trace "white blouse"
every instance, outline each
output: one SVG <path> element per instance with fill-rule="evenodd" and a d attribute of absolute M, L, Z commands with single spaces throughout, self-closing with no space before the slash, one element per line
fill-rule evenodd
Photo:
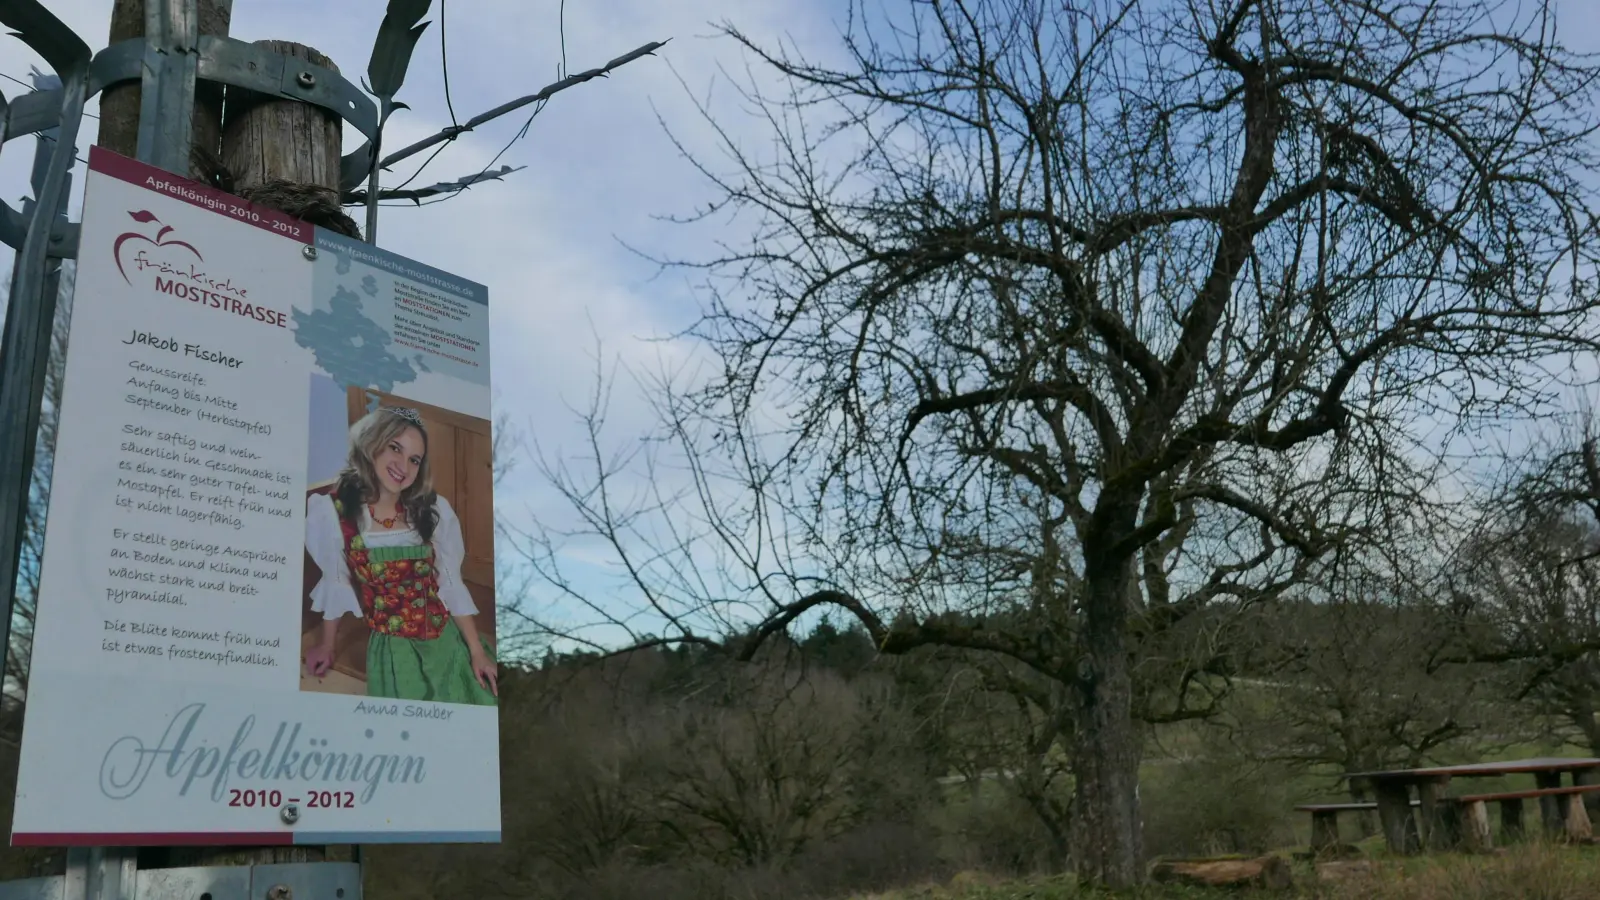
<path fill-rule="evenodd" d="M 358 596 L 353 586 L 344 549 L 344 539 L 331 494 L 313 494 L 307 502 L 306 547 L 323 574 L 311 592 L 312 610 L 323 615 L 325 619 L 336 619 L 346 615 L 363 616 Z M 475 604 L 460 575 L 465 545 L 459 521 L 444 496 L 436 496 L 439 519 L 432 540 L 439 597 L 452 616 L 470 616 L 477 612 Z M 368 547 L 416 546 L 424 543 L 417 531 L 411 528 L 386 531 L 376 529 L 367 510 L 364 506 L 360 513 L 359 530 Z"/>

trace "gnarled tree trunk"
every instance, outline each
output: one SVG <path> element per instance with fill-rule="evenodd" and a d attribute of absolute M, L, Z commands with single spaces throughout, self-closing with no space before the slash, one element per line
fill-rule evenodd
<path fill-rule="evenodd" d="M 1138 791 L 1139 737 L 1132 717 L 1132 686 L 1127 641 L 1128 594 L 1131 574 L 1127 561 L 1095 562 L 1092 545 L 1086 545 L 1087 568 L 1085 582 L 1084 621 L 1080 639 L 1077 690 L 1078 709 L 1074 761 L 1076 784 L 1073 825 L 1075 867 L 1081 878 L 1114 887 L 1127 887 L 1141 883 L 1143 875 L 1142 821 Z"/>

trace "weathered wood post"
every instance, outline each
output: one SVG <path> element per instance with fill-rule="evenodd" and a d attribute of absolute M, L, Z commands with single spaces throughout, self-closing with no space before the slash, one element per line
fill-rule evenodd
<path fill-rule="evenodd" d="M 1543 795 L 1538 798 L 1541 811 L 1541 817 L 1545 832 L 1552 837 L 1562 833 L 1566 816 L 1566 806 L 1562 797 L 1554 795 Z M 1553 789 L 1561 787 L 1561 776 L 1559 772 L 1539 772 L 1535 774 L 1536 787 L 1541 790 Z"/>
<path fill-rule="evenodd" d="M 1566 816 L 1564 824 L 1566 838 L 1573 843 L 1590 843 L 1593 838 L 1592 824 L 1586 809 L 1584 794 L 1573 794 L 1565 798 Z"/>
<path fill-rule="evenodd" d="M 1448 804 L 1443 798 L 1447 782 L 1440 780 L 1426 780 L 1418 783 L 1417 787 L 1419 804 L 1420 834 L 1421 843 L 1429 849 L 1443 849 L 1448 846 L 1447 830 L 1442 817 L 1443 810 Z"/>
<path fill-rule="evenodd" d="M 197 81 L 192 119 L 191 179 L 218 186 L 223 107 L 223 90 L 220 84 Z M 101 95 L 97 144 L 119 154 L 130 157 L 137 156 L 138 133 L 142 98 L 142 84 L 136 80 L 108 86 Z M 146 31 L 146 0 L 114 0 L 109 35 L 110 44 L 145 36 Z M 198 0 L 198 34 L 225 37 L 229 35 L 233 0 Z"/>
<path fill-rule="evenodd" d="M 197 80 L 192 115 L 189 178 L 217 187 L 221 170 L 220 156 L 223 104 L 222 85 Z M 143 89 L 141 81 L 133 80 L 108 86 L 101 94 L 96 144 L 129 158 L 137 156 Z M 107 43 L 113 44 L 146 36 L 147 0 L 114 0 Z M 230 31 L 233 0 L 196 0 L 197 34 L 226 37 Z M 142 866 L 183 865 L 170 859 L 175 850 L 169 848 L 141 848 L 137 855 Z"/>
<path fill-rule="evenodd" d="M 354 220 L 343 213 L 340 203 L 339 182 L 342 123 L 338 117 L 320 107 L 233 88 L 224 93 L 221 85 L 201 80 L 196 82 L 189 177 L 315 224 L 359 237 Z M 142 847 L 137 855 L 139 868 L 248 865 L 326 861 L 326 847 L 307 845 L 271 847 Z M 103 94 L 98 144 L 129 157 L 137 155 L 142 91 L 136 80 L 111 87 Z M 146 0 L 115 0 L 110 35 L 112 43 L 145 35 Z M 198 0 L 199 35 L 228 36 L 234 0 Z M 289 57 L 337 71 L 330 59 L 308 47 L 286 41 L 256 42 Z M 300 77 L 316 78 L 309 70 Z"/>
<path fill-rule="evenodd" d="M 316 225 L 359 237 L 355 221 L 341 211 L 339 188 L 342 124 L 338 116 L 311 104 L 271 97 L 239 88 L 227 89 L 220 133 L 220 187 L 254 203 L 276 209 Z M 244 848 L 183 847 L 167 849 L 163 863 L 167 866 L 214 866 L 327 861 L 327 847 L 296 844 L 288 847 Z M 253 43 L 288 57 L 290 67 L 297 59 L 337 72 L 332 60 L 312 48 L 293 42 L 270 40 Z M 298 74 L 300 80 L 316 78 L 309 69 Z"/>
<path fill-rule="evenodd" d="M 333 112 L 311 104 L 269 97 L 251 91 L 234 88 L 228 91 L 221 135 L 221 159 L 231 191 L 248 200 L 280 210 L 308 222 L 359 238 L 357 223 L 343 211 L 339 192 L 342 122 Z M 255 44 L 286 56 L 291 67 L 298 61 L 338 72 L 331 59 L 311 47 L 289 41 L 265 40 Z M 316 72 L 307 66 L 295 75 L 306 88 L 315 84 Z"/>
<path fill-rule="evenodd" d="M 1464 842 L 1468 850 L 1474 852 L 1487 852 L 1493 848 L 1493 837 L 1486 801 L 1478 800 L 1465 805 L 1463 812 L 1463 820 Z"/>
<path fill-rule="evenodd" d="M 1402 853 L 1413 853 L 1420 849 L 1421 844 L 1416 818 L 1412 812 L 1409 788 L 1406 783 L 1385 779 L 1375 781 L 1372 786 L 1378 808 L 1380 822 L 1388 845 L 1392 850 Z"/>
<path fill-rule="evenodd" d="M 1338 824 L 1338 812 L 1333 810 L 1314 810 L 1312 813 L 1310 851 L 1317 856 L 1337 849 L 1340 844 L 1340 838 Z"/>
<path fill-rule="evenodd" d="M 1572 780 L 1575 786 L 1589 786 L 1600 784 L 1600 773 L 1593 769 L 1580 769 L 1573 772 Z M 1600 816 L 1600 791 L 1591 791 L 1583 794 L 1588 814 L 1591 821 Z"/>

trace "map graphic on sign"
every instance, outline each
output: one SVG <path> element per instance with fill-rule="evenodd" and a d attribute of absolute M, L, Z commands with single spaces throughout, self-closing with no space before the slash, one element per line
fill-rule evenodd
<path fill-rule="evenodd" d="M 313 351 L 321 368 L 342 382 L 354 384 L 371 384 L 390 391 L 396 383 L 412 382 L 423 365 L 418 358 L 416 369 L 410 361 L 394 355 L 390 334 L 363 314 L 361 297 L 340 285 L 329 302 L 329 309 L 310 312 L 295 311 L 295 339 L 299 345 Z"/>
<path fill-rule="evenodd" d="M 11 839 L 16 846 L 498 842 L 500 814 L 487 291 L 483 286 L 94 147 L 91 154 Z"/>

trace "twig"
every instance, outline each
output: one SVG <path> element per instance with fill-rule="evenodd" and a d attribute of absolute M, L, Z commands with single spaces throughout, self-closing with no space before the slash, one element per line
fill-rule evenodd
<path fill-rule="evenodd" d="M 396 163 L 442 142 L 451 140 L 505 114 L 533 103 L 546 100 L 555 94 L 574 86 L 607 75 L 613 70 L 644 56 L 652 55 L 667 42 L 661 41 L 646 44 L 597 68 L 569 76 L 545 87 L 537 92 L 503 104 L 477 116 L 460 125 L 453 125 L 391 154 L 380 161 L 380 168 L 387 169 Z"/>

